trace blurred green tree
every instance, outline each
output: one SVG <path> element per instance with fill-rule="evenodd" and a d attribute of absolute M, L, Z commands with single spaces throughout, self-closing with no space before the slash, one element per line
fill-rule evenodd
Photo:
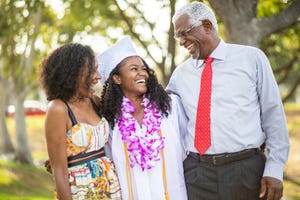
<path fill-rule="evenodd" d="M 35 58 L 36 53 L 35 44 L 36 41 L 42 14 L 42 5 L 40 1 L 19 1 L 1 0 L 0 24 L 1 50 L 0 58 L 1 66 L 0 65 L 1 73 L 1 82 L 0 84 L 7 89 L 4 93 L 4 95 L 10 95 L 13 101 L 15 106 L 16 136 L 15 154 L 18 161 L 29 164 L 33 164 L 30 148 L 27 136 L 24 113 L 24 108 L 23 103 L 28 91 L 30 91 L 36 84 L 36 82 L 32 80 L 36 77 L 35 68 Z M 8 96 L 4 96 L 3 100 L 6 100 Z M 0 109 L 4 110 L 5 108 L 1 107 Z M 1 121 L 4 120 L 1 115 Z M 5 86 L 9 85 L 9 87 L 5 87 Z M 5 104 L 1 104 L 2 107 Z"/>

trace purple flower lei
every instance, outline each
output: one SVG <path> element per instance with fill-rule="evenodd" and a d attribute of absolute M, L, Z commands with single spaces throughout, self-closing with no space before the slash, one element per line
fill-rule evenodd
<path fill-rule="evenodd" d="M 130 99 L 124 96 L 123 101 L 121 105 L 121 110 L 122 114 L 118 120 L 118 124 L 119 130 L 122 136 L 122 141 L 127 143 L 127 147 L 130 166 L 132 168 L 137 164 L 141 166 L 142 171 L 153 168 L 155 165 L 156 161 L 160 160 L 159 155 L 160 150 L 164 148 L 164 139 L 166 138 L 160 136 L 161 117 L 161 113 L 157 108 L 155 103 L 150 103 L 149 99 L 144 96 L 141 104 L 144 108 L 144 114 L 142 124 L 146 129 L 145 135 L 140 135 L 142 134 L 136 132 L 135 124 L 137 120 L 131 115 L 135 110 L 135 105 L 131 104 Z"/>

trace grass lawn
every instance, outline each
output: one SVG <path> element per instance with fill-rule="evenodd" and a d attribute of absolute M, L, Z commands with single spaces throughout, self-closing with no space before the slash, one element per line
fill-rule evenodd
<path fill-rule="evenodd" d="M 51 175 L 44 170 L 43 163 L 47 157 L 46 146 L 43 127 L 44 125 L 44 116 L 29 116 L 31 117 L 26 117 L 27 131 L 28 136 L 33 158 L 36 165 L 35 167 L 31 166 L 22 165 L 17 163 L 2 161 L 0 161 L 0 199 L 11 200 L 54 200 L 53 192 L 54 188 L 52 180 Z M 15 126 L 14 121 L 11 117 L 7 119 L 8 129 L 11 134 L 12 141 L 15 145 L 15 132 L 14 128 Z"/>
<path fill-rule="evenodd" d="M 15 200 L 19 199 L 26 200 L 53 200 L 53 185 L 51 180 L 51 176 L 47 173 L 46 173 L 44 169 L 40 167 L 32 167 L 9 162 L 0 161 L 0 199 L 11 200 Z"/>
<path fill-rule="evenodd" d="M 19 199 L 26 200 L 53 200 L 53 183 L 50 175 L 45 170 L 43 167 L 43 162 L 47 159 L 46 146 L 43 129 L 44 123 L 44 116 L 26 117 L 27 130 L 30 146 L 32 151 L 32 155 L 37 166 L 33 167 L 26 166 L 10 162 L 0 161 L 0 199 L 13 200 Z M 291 147 L 289 158 L 284 174 L 284 193 L 283 200 L 300 200 L 300 169 L 299 171 L 300 162 L 300 105 L 289 104 L 285 106 L 290 137 Z M 9 132 L 11 133 L 13 143 L 15 143 L 14 138 L 15 140 L 14 122 L 11 118 L 7 119 Z"/>

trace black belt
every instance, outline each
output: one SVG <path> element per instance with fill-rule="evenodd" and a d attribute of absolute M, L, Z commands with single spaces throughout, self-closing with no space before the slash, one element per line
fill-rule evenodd
<path fill-rule="evenodd" d="M 104 147 L 99 150 L 94 151 L 86 153 L 74 155 L 75 156 L 70 156 L 67 158 L 68 162 L 68 167 L 71 167 L 76 166 L 95 159 L 100 158 L 104 156 L 105 156 Z"/>
<path fill-rule="evenodd" d="M 259 152 L 261 150 L 258 148 L 255 148 L 251 149 L 247 149 L 242 151 L 231 153 L 213 154 L 200 155 L 200 154 L 192 152 L 188 152 L 188 156 L 193 158 L 201 162 L 209 163 L 215 165 L 220 165 L 227 164 L 232 162 L 237 161 L 244 159 L 249 158 L 253 156 Z"/>

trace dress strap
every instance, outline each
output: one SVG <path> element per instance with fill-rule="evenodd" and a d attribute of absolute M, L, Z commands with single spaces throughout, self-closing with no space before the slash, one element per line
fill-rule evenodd
<path fill-rule="evenodd" d="M 72 122 L 72 126 L 76 125 L 77 123 L 77 121 L 74 114 L 66 101 L 62 101 L 66 104 L 68 110 L 68 114 Z"/>
<path fill-rule="evenodd" d="M 93 107 L 97 114 L 101 117 L 99 112 L 99 108 L 93 99 L 92 97 L 91 99 L 90 99 Z"/>
<path fill-rule="evenodd" d="M 66 101 L 62 101 L 66 104 L 68 110 L 68 114 L 72 122 L 72 126 L 76 125 L 78 123 L 75 116 L 70 107 Z M 92 98 L 91 97 L 91 101 L 93 108 L 100 117 L 99 113 L 99 109 L 98 107 Z"/>

